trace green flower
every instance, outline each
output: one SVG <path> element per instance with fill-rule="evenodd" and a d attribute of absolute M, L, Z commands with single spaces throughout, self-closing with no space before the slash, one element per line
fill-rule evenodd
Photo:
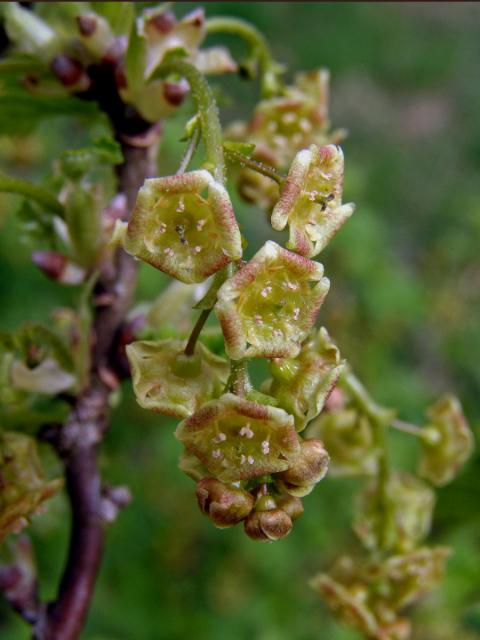
<path fill-rule="evenodd" d="M 388 533 L 388 538 L 383 545 L 385 549 L 403 552 L 411 551 L 423 540 L 430 530 L 435 498 L 433 491 L 417 478 L 406 473 L 395 473 L 389 478 L 386 493 L 388 500 L 386 514 L 382 505 L 377 480 L 370 483 L 359 497 L 354 524 L 354 530 L 364 545 L 371 550 L 380 547 L 380 541 L 378 535 L 381 528 L 386 526 Z"/>
<path fill-rule="evenodd" d="M 241 238 L 228 193 L 205 169 L 173 176 L 147 179 L 139 192 L 134 212 L 128 224 L 125 246 L 127 252 L 185 283 L 201 282 L 233 260 L 239 260 L 242 255 Z"/>
<path fill-rule="evenodd" d="M 220 399 L 209 402 L 191 416 L 178 425 L 175 435 L 185 446 L 187 450 L 197 456 L 211 475 L 225 482 L 234 482 L 286 470 L 290 462 L 300 454 L 300 447 L 293 423 L 293 418 L 280 409 L 251 402 L 233 394 L 225 394 Z"/>
<path fill-rule="evenodd" d="M 344 169 L 343 154 L 340 148 L 334 145 L 319 147 L 312 144 L 309 149 L 304 149 L 297 154 L 292 164 L 280 199 L 273 209 L 271 221 L 274 229 L 283 230 L 288 223 L 290 235 L 287 247 L 307 257 L 313 257 L 320 253 L 343 224 L 353 214 L 354 204 L 341 205 Z"/>
<path fill-rule="evenodd" d="M 308 422 L 319 415 L 330 392 L 334 386 L 344 366 L 339 350 L 330 337 L 326 329 L 322 327 L 317 331 L 313 331 L 302 346 L 299 354 L 294 359 L 280 358 L 272 359 L 270 363 L 270 371 L 273 377 L 265 386 L 265 391 L 276 398 L 280 406 L 295 417 L 297 431 L 303 430 Z"/>
<path fill-rule="evenodd" d="M 419 470 L 420 475 L 436 485 L 441 486 L 451 481 L 456 475 L 471 454 L 474 447 L 474 441 L 473 436 L 462 410 L 461 404 L 454 396 L 446 395 L 430 408 L 427 412 L 430 422 L 425 429 L 430 437 L 422 438 L 422 453 Z"/>
<path fill-rule="evenodd" d="M 347 408 L 334 411 L 324 411 L 310 426 L 308 432 L 309 436 L 321 438 L 331 457 L 330 474 L 339 476 L 374 475 L 378 467 L 378 449 L 375 443 L 374 433 L 368 417 L 353 408 Z"/>
<path fill-rule="evenodd" d="M 63 484 L 63 480 L 59 479 L 49 481 L 45 478 L 34 440 L 29 436 L 16 432 L 0 432 L 0 544 L 10 533 L 17 533 L 26 526 L 33 515 L 38 512 L 44 501 L 59 491 Z"/>
<path fill-rule="evenodd" d="M 126 347 L 127 355 L 131 366 L 133 387 L 138 403 L 144 408 L 168 415 L 184 418 L 192 414 L 205 402 L 220 395 L 229 375 L 229 368 L 226 361 L 210 352 L 203 344 L 197 342 L 195 355 L 189 356 L 184 354 L 184 342 L 180 340 L 167 339 L 156 341 L 136 341 Z"/>
<path fill-rule="evenodd" d="M 355 629 L 371 640 L 407 640 L 410 636 L 410 623 L 399 615 L 404 608 L 416 602 L 434 588 L 442 578 L 449 549 L 442 547 L 429 548 L 425 547 L 403 555 L 396 555 L 383 560 L 360 563 L 349 557 L 341 557 L 328 573 L 322 573 L 314 577 L 310 583 L 313 589 L 318 592 L 337 618 L 345 624 Z"/>
<path fill-rule="evenodd" d="M 224 333 L 227 354 L 234 359 L 257 357 L 294 357 L 300 352 L 300 344 L 307 336 L 315 321 L 321 305 L 328 291 L 330 281 L 323 276 L 323 266 L 283 249 L 273 241 L 268 241 L 243 268 L 223 284 L 218 293 L 218 300 L 215 309 Z"/>
<path fill-rule="evenodd" d="M 247 124 L 237 122 L 233 124 L 228 132 L 228 137 L 249 141 L 256 145 L 254 157 L 275 167 L 280 168 L 286 167 L 291 162 L 297 151 L 313 143 L 321 145 L 339 141 L 342 136 L 341 132 L 330 133 L 328 115 L 329 87 L 329 72 L 325 68 L 297 74 L 293 85 L 286 88 L 285 95 L 260 101 L 256 107 L 251 122 Z"/>

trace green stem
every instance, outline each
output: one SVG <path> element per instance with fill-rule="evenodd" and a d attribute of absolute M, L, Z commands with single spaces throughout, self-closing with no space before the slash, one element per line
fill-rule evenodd
<path fill-rule="evenodd" d="M 248 157 L 241 153 L 232 150 L 226 149 L 225 153 L 228 160 L 247 168 L 251 169 L 273 180 L 281 187 L 282 187 L 285 181 L 285 177 L 281 175 L 272 167 Z"/>
<path fill-rule="evenodd" d="M 437 430 L 435 428 L 423 427 L 419 427 L 416 425 L 397 419 L 392 421 L 390 426 L 401 432 L 414 436 L 432 445 L 437 444 L 441 437 Z"/>
<path fill-rule="evenodd" d="M 184 174 L 188 167 L 197 149 L 200 138 L 200 127 L 196 126 L 192 134 L 189 144 L 185 153 L 181 161 L 178 169 L 176 175 Z"/>
<path fill-rule="evenodd" d="M 62 206 L 54 196 L 44 189 L 25 180 L 7 175 L 0 171 L 0 192 L 12 193 L 28 197 L 60 217 L 64 217 L 64 210 Z"/>
<path fill-rule="evenodd" d="M 206 160 L 209 169 L 220 183 L 225 184 L 225 165 L 223 147 L 222 131 L 217 104 L 211 89 L 204 76 L 191 64 L 180 59 L 172 59 L 160 65 L 152 76 L 152 80 L 156 78 L 161 78 L 171 74 L 177 74 L 185 78 L 189 84 L 199 112 L 202 138 L 205 146 Z"/>
<path fill-rule="evenodd" d="M 239 36 L 245 40 L 249 47 L 253 56 L 258 59 L 261 77 L 261 91 L 263 97 L 270 97 L 276 95 L 281 94 L 283 89 L 283 84 L 280 78 L 280 67 L 274 60 L 266 39 L 261 32 L 248 22 L 241 19 L 228 17 L 216 17 L 206 21 L 206 25 L 207 33 L 228 33 Z"/>
<path fill-rule="evenodd" d="M 226 387 L 228 390 L 239 396 L 244 397 L 253 389 L 249 376 L 247 364 L 247 360 L 243 359 L 241 360 L 230 360 L 230 375 Z"/>
<path fill-rule="evenodd" d="M 386 434 L 388 426 L 392 423 L 394 415 L 391 411 L 377 404 L 371 397 L 358 378 L 347 368 L 341 377 L 341 382 L 344 388 L 349 392 L 357 406 L 369 419 L 373 427 L 375 445 L 379 453 L 377 479 L 379 491 L 379 505 L 380 515 L 378 535 L 380 549 L 386 550 L 389 544 L 391 523 L 391 514 L 389 490 L 388 486 L 390 475 L 390 469 Z"/>

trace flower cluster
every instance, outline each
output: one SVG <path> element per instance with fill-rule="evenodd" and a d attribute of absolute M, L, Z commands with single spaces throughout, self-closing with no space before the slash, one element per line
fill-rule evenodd
<path fill-rule="evenodd" d="M 410 621 L 400 615 L 402 611 L 425 595 L 440 582 L 443 576 L 446 560 L 450 552 L 446 547 L 422 547 L 414 551 L 389 557 L 385 562 L 372 561 L 363 563 L 350 557 L 341 557 L 329 572 L 317 575 L 311 581 L 311 585 L 321 596 L 337 618 L 358 631 L 368 640 L 409 640 L 411 629 Z"/>

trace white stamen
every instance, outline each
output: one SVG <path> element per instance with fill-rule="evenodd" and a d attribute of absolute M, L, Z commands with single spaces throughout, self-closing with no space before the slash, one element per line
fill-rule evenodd
<path fill-rule="evenodd" d="M 194 251 L 197 253 L 200 253 L 202 249 L 201 246 L 198 245 L 194 247 Z"/>
<path fill-rule="evenodd" d="M 160 222 L 158 231 L 163 234 L 166 230 L 167 229 L 167 225 L 163 222 Z"/>
<path fill-rule="evenodd" d="M 216 443 L 224 442 L 227 438 L 227 437 L 224 432 L 220 432 L 211 440 Z"/>
<path fill-rule="evenodd" d="M 269 444 L 268 440 L 266 440 L 261 443 L 262 451 L 264 455 L 268 455 L 270 450 L 269 448 Z"/>
<path fill-rule="evenodd" d="M 251 439 L 254 435 L 254 433 L 249 424 L 248 424 L 246 425 L 245 425 L 240 429 L 239 434 L 240 436 L 244 436 L 248 439 Z"/>
<path fill-rule="evenodd" d="M 254 317 L 255 323 L 261 325 L 263 324 L 263 320 L 261 316 L 262 315 L 256 314 Z"/>
<path fill-rule="evenodd" d="M 274 329 L 273 331 L 273 335 L 276 337 L 281 337 L 283 335 L 282 331 L 278 329 Z"/>
<path fill-rule="evenodd" d="M 300 309 L 298 308 L 294 308 L 293 312 L 293 316 L 295 320 L 298 320 L 300 313 Z"/>
<path fill-rule="evenodd" d="M 243 453 L 240 457 L 240 462 L 243 466 L 245 464 L 246 460 L 245 454 L 244 456 Z"/>
<path fill-rule="evenodd" d="M 176 210 L 178 213 L 182 213 L 185 209 L 185 205 L 183 199 L 180 199 L 176 208 Z"/>
<path fill-rule="evenodd" d="M 164 249 L 164 252 L 166 255 L 173 256 L 174 254 L 173 250 L 169 247 L 168 247 Z"/>
<path fill-rule="evenodd" d="M 206 220 L 204 219 L 200 219 L 197 223 L 196 227 L 198 231 L 201 231 L 206 222 Z"/>
<path fill-rule="evenodd" d="M 212 454 L 211 454 L 214 459 L 216 459 L 220 458 L 222 454 L 221 453 L 220 449 L 216 449 L 212 451 Z"/>
<path fill-rule="evenodd" d="M 266 298 L 271 291 L 272 291 L 272 287 L 271 286 L 267 286 L 263 288 L 261 292 L 262 297 Z"/>
<path fill-rule="evenodd" d="M 252 465 L 254 464 L 254 460 L 253 456 L 249 455 L 247 459 L 249 464 Z"/>

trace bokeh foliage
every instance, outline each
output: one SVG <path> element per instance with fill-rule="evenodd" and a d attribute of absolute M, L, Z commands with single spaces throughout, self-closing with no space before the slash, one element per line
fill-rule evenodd
<path fill-rule="evenodd" d="M 332 72 L 332 122 L 347 127 L 345 201 L 357 202 L 357 211 L 321 257 L 333 285 L 320 317 L 379 402 L 400 408 L 403 419 L 422 422 L 421 409 L 448 388 L 461 398 L 474 429 L 479 420 L 480 354 L 479 312 L 480 168 L 480 105 L 478 35 L 480 8 L 473 4 L 209 3 L 206 14 L 233 14 L 249 19 L 266 33 L 276 54 L 292 71 L 327 66 Z M 258 545 L 245 538 L 240 530 L 217 531 L 202 517 L 192 497 L 194 485 L 175 468 L 180 446 L 172 437 L 174 422 L 142 411 L 135 403 L 128 384 L 102 451 L 103 477 L 130 486 L 135 499 L 110 531 L 106 555 L 85 635 L 86 640 L 230 639 L 295 640 L 352 640 L 358 636 L 334 623 L 306 582 L 312 572 L 328 567 L 338 552 L 356 545 L 350 530 L 351 494 L 358 489 L 356 480 L 327 479 L 307 500 L 306 512 L 287 539 L 272 545 Z M 480 638 L 477 565 L 480 558 L 478 500 L 480 490 L 477 457 L 451 486 L 440 491 L 432 542 L 454 546 L 444 585 L 416 610 L 415 639 L 442 640 Z M 51 308 L 74 301 L 77 293 L 51 284 L 30 264 L 30 246 L 18 242 L 17 200 L 3 195 L 0 204 L 0 328 L 9 330 L 25 320 L 45 321 Z M 62 117 L 40 125 L 29 138 L 0 138 L 1 165 L 20 175 L 39 178 L 47 172 L 48 160 L 66 147 L 82 146 L 87 135 L 83 124 Z M 38 553 L 45 597 L 52 595 L 61 569 L 68 521 L 64 499 L 56 497 L 47 515 L 38 519 L 32 530 Z M 256 97 L 251 86 L 234 78 L 217 84 L 225 120 L 246 116 Z M 167 131 L 158 159 L 162 174 L 174 169 L 180 155 L 181 121 L 191 109 L 186 105 Z M 254 208 L 236 202 L 252 254 L 267 238 L 267 224 Z M 142 264 L 138 299 L 154 298 L 168 279 L 148 266 Z M 29 629 L 0 604 L 0 634 L 6 640 L 21 640 L 29 636 Z M 412 467 L 417 453 L 415 444 L 394 435 L 391 452 Z M 196 5 L 181 2 L 176 9 L 180 15 Z"/>

